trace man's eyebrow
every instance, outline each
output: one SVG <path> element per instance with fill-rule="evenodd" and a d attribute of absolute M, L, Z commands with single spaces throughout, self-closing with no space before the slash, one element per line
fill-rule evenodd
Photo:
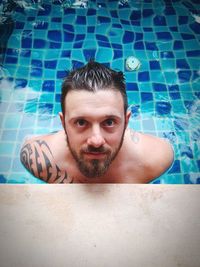
<path fill-rule="evenodd" d="M 119 116 L 115 114 L 109 114 L 111 115 L 106 115 L 102 117 L 106 119 L 111 118 L 120 119 L 121 120 L 122 119 L 121 116 Z"/>
<path fill-rule="evenodd" d="M 104 119 L 102 120 L 106 119 L 113 118 L 120 120 L 122 120 L 122 117 L 116 114 L 108 114 L 106 115 L 100 116 L 98 117 Z M 84 119 L 88 120 L 86 119 L 93 117 L 92 115 L 76 115 L 78 116 L 74 116 L 70 118 L 69 117 L 69 121 L 71 121 L 79 119 Z M 93 116 L 96 118 L 99 116 Z"/>

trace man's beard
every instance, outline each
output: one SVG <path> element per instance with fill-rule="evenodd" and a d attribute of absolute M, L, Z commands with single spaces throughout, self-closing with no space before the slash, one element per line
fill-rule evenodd
<path fill-rule="evenodd" d="M 118 146 L 113 152 L 109 149 L 103 146 L 96 148 L 92 146 L 88 146 L 85 148 L 80 150 L 80 153 L 77 153 L 71 146 L 66 132 L 68 146 L 72 155 L 75 160 L 77 164 L 77 166 L 81 173 L 88 178 L 97 178 L 103 176 L 107 171 L 109 167 L 113 161 L 116 157 L 123 143 L 124 138 L 125 128 Z M 91 153 L 93 152 L 98 153 L 102 153 L 105 155 L 105 159 L 94 159 L 88 160 L 84 159 L 84 154 L 87 153 Z"/>

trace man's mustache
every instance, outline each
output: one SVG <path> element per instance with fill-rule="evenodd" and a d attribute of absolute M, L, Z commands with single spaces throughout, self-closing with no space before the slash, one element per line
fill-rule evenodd
<path fill-rule="evenodd" d="M 88 146 L 87 148 L 82 151 L 85 153 L 107 153 L 108 151 L 109 150 L 104 147 L 103 146 L 99 147 Z"/>

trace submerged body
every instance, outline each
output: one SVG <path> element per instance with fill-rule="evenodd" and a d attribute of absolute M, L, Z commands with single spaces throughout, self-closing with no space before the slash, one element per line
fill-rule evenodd
<path fill-rule="evenodd" d="M 21 150 L 21 160 L 25 167 L 35 176 L 49 183 L 147 183 L 159 176 L 169 168 L 173 161 L 173 151 L 171 145 L 163 139 L 137 132 L 131 129 L 127 128 L 130 115 L 129 111 L 124 115 L 123 100 L 120 93 L 113 90 L 104 91 L 103 89 L 93 93 L 82 90 L 80 91 L 70 91 L 65 102 L 65 113 L 60 114 L 63 130 L 56 133 L 33 138 L 26 141 Z"/>

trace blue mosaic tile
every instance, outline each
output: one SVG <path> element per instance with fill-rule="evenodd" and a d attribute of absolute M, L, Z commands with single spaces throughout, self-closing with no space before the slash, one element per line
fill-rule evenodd
<path fill-rule="evenodd" d="M 190 27 L 195 34 L 200 34 L 200 30 L 199 23 L 195 22 L 191 24 L 190 23 Z"/>
<path fill-rule="evenodd" d="M 66 8 L 68 9 L 64 9 L 64 14 L 67 15 L 73 14 L 74 15 L 76 11 L 75 9 L 71 8 Z"/>
<path fill-rule="evenodd" d="M 123 51 L 121 50 L 116 50 L 115 48 L 114 52 L 114 56 L 113 59 L 122 58 L 123 56 Z"/>
<path fill-rule="evenodd" d="M 200 98 L 200 92 L 195 92 L 195 97 L 196 95 L 199 100 Z"/>
<path fill-rule="evenodd" d="M 49 48 L 52 49 L 57 49 L 61 48 L 61 43 L 57 43 L 51 42 L 49 44 Z"/>
<path fill-rule="evenodd" d="M 150 27 L 143 27 L 143 31 L 146 32 L 153 32 L 153 29 Z"/>
<path fill-rule="evenodd" d="M 147 71 L 143 71 L 145 72 L 139 72 L 138 75 L 138 81 L 145 82 L 150 81 L 150 79 L 149 72 Z"/>
<path fill-rule="evenodd" d="M 72 42 L 74 39 L 74 34 L 67 32 L 64 31 L 64 42 Z"/>
<path fill-rule="evenodd" d="M 131 106 L 131 113 L 133 117 L 137 117 L 140 113 L 140 105 L 133 105 L 135 106 Z"/>
<path fill-rule="evenodd" d="M 161 57 L 161 58 L 165 59 L 170 58 L 174 58 L 174 53 L 171 51 L 163 51 L 160 53 Z"/>
<path fill-rule="evenodd" d="M 75 41 L 81 41 L 85 39 L 86 35 L 84 34 L 76 34 L 75 39 Z"/>
<path fill-rule="evenodd" d="M 62 22 L 62 18 L 58 17 L 54 17 L 50 19 L 52 20 L 50 21 L 55 22 Z"/>
<path fill-rule="evenodd" d="M 74 33 L 74 26 L 70 24 L 67 24 L 63 23 L 62 25 L 64 30 L 68 31 L 69 32 Z"/>
<path fill-rule="evenodd" d="M 193 174 L 185 174 L 184 177 L 185 183 L 188 184 L 192 184 L 197 183 L 195 184 L 200 184 L 200 175 L 196 174 L 197 175 Z"/>
<path fill-rule="evenodd" d="M 169 91 L 173 92 L 180 91 L 179 86 L 180 85 L 168 85 L 168 87 Z"/>
<path fill-rule="evenodd" d="M 44 23 L 39 23 L 35 25 L 34 26 L 35 29 L 43 30 L 48 29 L 48 23 L 46 22 L 42 22 Z"/>
<path fill-rule="evenodd" d="M 165 84 L 157 83 L 153 83 L 153 87 L 154 91 L 160 92 L 165 91 L 167 91 L 167 88 Z"/>
<path fill-rule="evenodd" d="M 159 50 L 155 42 L 145 42 L 145 46 L 147 50 L 153 50 L 151 51 Z"/>
<path fill-rule="evenodd" d="M 86 17 L 84 16 L 77 16 L 76 21 L 75 23 L 78 24 L 82 25 L 86 25 Z"/>
<path fill-rule="evenodd" d="M 85 63 L 75 60 L 73 60 L 72 63 L 73 68 L 81 68 L 84 64 Z"/>
<path fill-rule="evenodd" d="M 41 69 L 43 68 L 38 68 L 32 67 L 34 68 L 31 68 L 30 76 L 35 77 L 42 77 L 43 70 Z"/>
<path fill-rule="evenodd" d="M 181 171 L 180 165 L 180 161 L 179 160 L 175 160 L 172 166 L 169 171 L 170 175 L 172 173 L 180 173 Z"/>
<path fill-rule="evenodd" d="M 98 34 L 96 34 L 96 36 L 97 40 L 105 42 L 109 42 L 108 38 L 106 36 Z"/>
<path fill-rule="evenodd" d="M 123 41 L 122 39 L 123 43 L 124 44 L 129 43 L 134 41 L 134 33 L 129 31 L 125 31 L 124 35 L 123 36 Z"/>
<path fill-rule="evenodd" d="M 195 39 L 194 35 L 186 33 L 181 33 L 182 39 L 184 40 L 188 40 Z"/>
<path fill-rule="evenodd" d="M 132 83 L 126 82 L 126 89 L 129 91 L 139 91 L 139 89 L 137 83 Z"/>
<path fill-rule="evenodd" d="M 47 103 L 39 103 L 38 106 L 38 111 L 41 115 L 42 114 L 46 113 L 51 114 L 53 110 L 53 104 Z"/>
<path fill-rule="evenodd" d="M 149 60 L 149 65 L 151 70 L 160 70 L 161 69 L 160 64 L 160 62 L 156 60 L 151 60 L 150 62 Z"/>
<path fill-rule="evenodd" d="M 18 58 L 16 57 L 9 57 L 7 56 L 5 60 L 5 63 L 17 64 L 18 60 Z"/>
<path fill-rule="evenodd" d="M 33 46 L 33 48 L 41 49 L 42 48 L 46 48 L 46 41 L 42 39 L 34 39 Z"/>
<path fill-rule="evenodd" d="M 118 14 L 116 10 L 111 10 L 110 13 L 112 18 L 118 18 Z"/>
<path fill-rule="evenodd" d="M 108 17 L 98 16 L 97 19 L 99 22 L 100 23 L 110 23 L 111 21 L 112 20 Z"/>
<path fill-rule="evenodd" d="M 18 56 L 18 51 L 16 49 L 12 49 L 8 48 L 6 51 L 6 55 L 13 56 Z"/>
<path fill-rule="evenodd" d="M 59 79 L 61 79 L 67 76 L 67 72 L 65 71 L 57 71 L 57 73 L 56 77 Z"/>
<path fill-rule="evenodd" d="M 167 15 L 176 15 L 176 13 L 175 9 L 171 6 L 167 6 L 164 11 L 164 14 Z"/>
<path fill-rule="evenodd" d="M 200 50 L 192 50 L 190 51 L 186 51 L 186 55 L 189 57 L 200 57 Z"/>
<path fill-rule="evenodd" d="M 96 14 L 96 9 L 90 9 L 92 8 L 88 9 L 87 14 L 87 16 L 95 16 Z"/>
<path fill-rule="evenodd" d="M 153 94 L 149 92 L 150 93 L 144 92 L 142 92 L 141 95 L 142 102 L 151 101 L 153 101 Z"/>
<path fill-rule="evenodd" d="M 112 47 L 115 49 L 122 49 L 122 45 L 120 44 L 112 43 Z"/>
<path fill-rule="evenodd" d="M 96 51 L 96 49 L 83 49 L 83 54 L 87 62 L 88 61 L 91 59 L 95 59 Z"/>
<path fill-rule="evenodd" d="M 142 126 L 144 131 L 149 131 L 149 132 L 153 131 L 154 133 L 155 129 L 155 124 L 153 119 L 144 119 L 142 122 Z"/>
<path fill-rule="evenodd" d="M 47 80 L 43 82 L 42 89 L 44 91 L 50 92 L 54 92 L 55 86 L 55 81 L 53 80 Z"/>
<path fill-rule="evenodd" d="M 200 172 L 200 160 L 197 160 L 197 164 L 199 172 Z"/>
<path fill-rule="evenodd" d="M 124 19 L 120 19 L 120 21 L 123 26 L 130 25 L 130 22 L 129 21 Z"/>
<path fill-rule="evenodd" d="M 83 42 L 76 42 L 78 43 L 74 43 L 73 48 L 77 49 L 78 48 L 82 48 L 83 46 Z"/>
<path fill-rule="evenodd" d="M 6 177 L 4 175 L 0 174 L 0 183 L 6 183 L 7 181 Z"/>
<path fill-rule="evenodd" d="M 186 156 L 192 159 L 194 158 L 192 150 L 189 146 L 182 144 L 180 144 L 180 150 L 181 156 Z"/>
<path fill-rule="evenodd" d="M 29 17 L 27 17 L 27 21 L 35 21 L 36 19 L 35 15 L 34 17 L 32 16 Z"/>
<path fill-rule="evenodd" d="M 157 15 L 155 16 L 154 17 L 153 22 L 155 26 L 166 26 L 167 25 L 166 21 L 165 16 Z"/>
<path fill-rule="evenodd" d="M 95 31 L 95 27 L 93 26 L 88 26 L 87 31 L 89 33 L 94 33 Z"/>
<path fill-rule="evenodd" d="M 28 58 L 30 58 L 31 54 L 31 50 L 23 49 L 22 48 L 20 55 L 20 56 Z"/>
<path fill-rule="evenodd" d="M 180 119 L 174 119 L 174 124 L 175 130 L 179 131 L 183 131 L 188 129 L 189 128 L 189 124 L 188 120 L 183 118 L 178 118 Z"/>
<path fill-rule="evenodd" d="M 179 31 L 178 27 L 174 26 L 168 28 L 171 30 L 169 31 L 174 32 L 178 32 Z"/>
<path fill-rule="evenodd" d="M 170 114 L 171 110 L 171 104 L 167 102 L 161 101 L 163 102 L 156 102 L 156 110 L 158 114 L 163 115 Z"/>
<path fill-rule="evenodd" d="M 43 62 L 40 60 L 36 59 L 32 59 L 31 64 L 32 66 L 42 68 L 43 66 Z"/>
<path fill-rule="evenodd" d="M 16 21 L 15 24 L 15 28 L 18 29 L 24 29 L 24 27 L 25 23 L 23 22 Z"/>
<path fill-rule="evenodd" d="M 188 16 L 179 16 L 178 21 L 179 26 L 180 25 L 189 23 L 188 22 Z"/>
<path fill-rule="evenodd" d="M 7 129 L 5 130 L 3 130 L 1 138 L 2 141 L 8 141 L 12 142 L 10 141 L 14 141 L 16 140 L 16 136 L 17 134 L 16 130 L 9 129 L 9 130 Z"/>
<path fill-rule="evenodd" d="M 107 47 L 110 48 L 111 47 L 110 43 L 102 42 L 103 41 L 98 41 L 99 46 L 103 47 Z"/>
<path fill-rule="evenodd" d="M 30 38 L 22 37 L 21 46 L 23 48 L 32 48 L 32 38 Z"/>
<path fill-rule="evenodd" d="M 172 100 L 177 100 L 181 98 L 181 96 L 179 92 L 169 92 L 169 94 Z"/>
<path fill-rule="evenodd" d="M 136 10 L 134 10 L 131 12 L 130 19 L 131 20 L 140 20 L 142 15 L 141 16 L 141 11 L 137 10 L 139 11 Z"/>
<path fill-rule="evenodd" d="M 55 99 L 56 102 L 60 103 L 61 95 L 62 94 L 56 94 Z"/>
<path fill-rule="evenodd" d="M 45 61 L 44 64 L 45 68 L 50 69 L 56 69 L 57 64 L 57 60 L 47 60 L 49 61 Z"/>
<path fill-rule="evenodd" d="M 199 71 L 198 70 L 194 70 L 192 73 L 192 75 L 191 80 L 194 81 L 199 79 L 200 75 L 199 76 Z"/>
<path fill-rule="evenodd" d="M 1 172 L 8 172 L 10 169 L 11 165 L 11 161 L 12 161 L 10 157 L 2 156 L 0 156 L 0 168 Z"/>
<path fill-rule="evenodd" d="M 15 79 L 15 89 L 21 88 L 25 88 L 27 85 L 28 81 L 25 79 Z"/>
<path fill-rule="evenodd" d="M 62 32 L 58 30 L 49 30 L 48 33 L 48 39 L 52 41 L 61 42 L 62 40 Z"/>
<path fill-rule="evenodd" d="M 135 41 L 138 41 L 143 40 L 144 35 L 143 34 L 143 33 L 136 32 L 135 35 Z"/>
<path fill-rule="evenodd" d="M 189 82 L 191 78 L 192 74 L 192 72 L 190 71 L 184 71 L 186 70 L 182 71 L 183 70 L 179 71 L 178 70 L 178 74 L 179 82 L 182 83 Z"/>
<path fill-rule="evenodd" d="M 7 102 L 0 102 L 0 112 L 2 112 L 2 113 L 6 111 L 9 103 Z"/>
<path fill-rule="evenodd" d="M 38 16 L 50 15 L 51 11 L 51 5 L 43 4 L 42 5 L 42 10 L 41 8 L 38 12 Z"/>
<path fill-rule="evenodd" d="M 185 48 L 183 46 L 183 42 L 181 41 L 176 40 L 175 42 L 174 40 L 173 50 L 177 50 Z"/>
<path fill-rule="evenodd" d="M 185 59 L 177 59 L 176 62 L 176 67 L 179 69 L 190 69 L 190 67 L 188 63 Z"/>

